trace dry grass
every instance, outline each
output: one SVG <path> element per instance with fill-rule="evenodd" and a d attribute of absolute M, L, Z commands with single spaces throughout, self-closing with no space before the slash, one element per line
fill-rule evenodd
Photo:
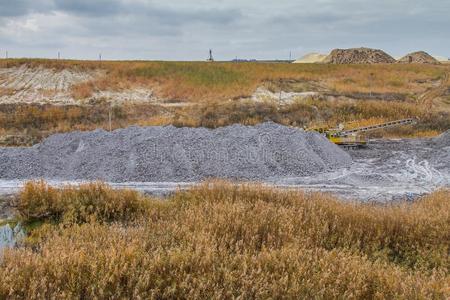
<path fill-rule="evenodd" d="M 402 204 L 383 206 L 342 202 L 325 195 L 282 191 L 251 185 L 236 185 L 220 182 L 210 182 L 191 190 L 178 193 L 166 200 L 145 198 L 132 192 L 114 191 L 101 184 L 55 190 L 42 183 L 29 183 L 19 199 L 19 209 L 24 219 L 58 220 L 57 224 L 41 226 L 32 233 L 39 238 L 24 248 L 6 251 L 0 266 L 0 297 L 9 298 L 178 298 L 255 298 L 259 299 L 280 298 L 429 299 L 444 299 L 450 296 L 449 272 L 450 212 L 449 191 L 437 192 L 413 204 Z M 63 217 L 53 218 L 56 206 L 58 215 Z"/>
<path fill-rule="evenodd" d="M 113 129 L 134 125 L 149 125 L 204 126 L 212 128 L 238 123 L 251 125 L 270 120 L 282 124 L 302 127 L 323 124 L 334 126 L 340 123 L 357 122 L 361 124 L 369 124 L 375 120 L 387 121 L 410 117 L 420 117 L 419 125 L 412 127 L 404 127 L 378 133 L 377 136 L 413 137 L 432 136 L 450 128 L 449 110 L 432 109 L 418 100 L 418 95 L 430 89 L 450 71 L 449 66 L 415 65 L 369 65 L 276 64 L 244 63 L 149 62 L 107 62 L 36 60 L 0 60 L 0 67 L 8 67 L 26 64 L 57 69 L 74 68 L 81 70 L 102 70 L 103 76 L 92 81 L 74 85 L 71 90 L 75 99 L 87 99 L 95 92 L 105 90 L 121 90 L 137 87 L 150 88 L 162 99 L 185 101 L 190 105 L 186 107 L 158 107 L 153 104 L 125 105 L 114 109 L 119 113 L 113 116 Z M 108 129 L 109 106 L 105 103 L 96 103 L 91 106 L 7 105 L 0 105 L 0 129 L 8 135 L 27 135 L 32 142 L 38 142 L 41 138 L 53 133 L 74 130 Z M 276 92 L 281 89 L 296 91 L 324 90 L 333 95 L 349 95 L 361 100 L 345 100 L 335 97 L 302 101 L 280 107 L 276 102 L 255 103 L 251 101 L 241 101 L 242 97 L 249 97 L 261 84 Z M 375 95 L 381 99 L 392 97 L 400 100 L 366 100 Z"/>
<path fill-rule="evenodd" d="M 44 221 L 73 224 L 92 222 L 115 222 L 120 221 L 122 222 L 135 220 L 144 213 L 147 202 L 136 192 L 127 190 L 119 191 L 112 191 L 107 185 L 100 183 L 95 183 L 84 185 L 78 188 L 70 187 L 70 186 L 60 189 L 53 188 L 42 182 L 31 182 L 25 185 L 20 195 L 17 207 L 20 216 L 25 222 Z"/>
<path fill-rule="evenodd" d="M 130 78 L 145 79 L 159 82 L 162 87 L 162 96 L 177 99 L 184 99 L 192 101 L 233 99 L 244 96 L 251 95 L 256 88 L 264 82 L 276 82 L 286 80 L 306 81 L 320 83 L 333 91 L 344 93 L 402 93 L 410 95 L 421 92 L 432 86 L 433 81 L 443 78 L 448 69 L 447 67 L 425 66 L 377 65 L 371 66 L 343 65 L 337 66 L 314 64 L 270 64 L 246 63 L 242 64 L 230 63 L 184 63 L 148 62 L 139 64 L 130 64 L 126 67 L 120 66 L 121 75 Z"/>
<path fill-rule="evenodd" d="M 251 63 L 221 63 L 181 62 L 122 61 L 108 62 L 57 60 L 33 60 L 20 59 L 16 60 L 0 60 L 0 67 L 15 66 L 26 64 L 33 66 L 42 66 L 55 69 L 76 68 L 80 70 L 102 69 L 107 72 L 102 84 L 94 83 L 100 89 L 116 89 L 123 85 L 132 86 L 136 84 L 158 87 L 159 97 L 197 102 L 202 101 L 233 99 L 252 94 L 256 88 L 266 82 L 277 82 L 285 80 L 291 80 L 315 82 L 325 86 L 330 90 L 341 93 L 397 93 L 411 95 L 423 92 L 429 88 L 449 70 L 448 66 L 418 65 L 404 65 L 400 64 L 384 65 L 337 65 L 315 64 L 273 64 Z"/>
<path fill-rule="evenodd" d="M 95 90 L 94 91 L 94 86 L 92 82 L 86 82 L 84 83 L 80 83 L 72 86 L 71 89 L 71 94 L 73 98 L 79 100 L 88 98 L 92 96 Z"/>
<path fill-rule="evenodd" d="M 228 102 L 218 101 L 197 104 L 192 106 L 170 108 L 147 104 L 130 104 L 112 107 L 112 129 L 122 128 L 134 125 L 148 126 L 172 124 L 176 126 L 203 127 L 215 128 L 230 125 L 237 123 L 248 125 L 252 125 L 271 120 L 284 125 L 302 127 L 311 127 L 327 124 L 332 127 L 340 123 L 349 123 L 350 127 L 366 125 L 392 120 L 415 117 L 420 119 L 417 125 L 396 128 L 386 131 L 376 132 L 377 136 L 402 137 L 413 137 L 434 136 L 450 128 L 450 114 L 443 112 L 429 112 L 422 105 L 406 102 L 399 102 L 372 100 L 351 101 L 343 100 L 330 101 L 321 99 L 311 99 L 303 101 L 299 101 L 281 107 L 274 102 L 232 101 Z M 109 129 L 109 116 L 110 106 L 106 103 L 99 103 L 91 106 L 16 105 L 0 105 L 0 129 L 6 135 L 23 135 L 28 137 L 30 142 L 35 143 L 52 133 L 79 130 L 94 130 L 98 128 Z"/>
<path fill-rule="evenodd" d="M 372 100 L 351 101 L 343 100 L 330 101 L 321 99 L 310 99 L 303 101 L 299 101 L 281 107 L 273 102 L 266 102 L 256 103 L 252 101 L 237 101 L 224 103 L 217 101 L 186 108 L 177 112 L 172 122 L 177 126 L 189 126 L 196 127 L 201 126 L 213 128 L 237 123 L 252 125 L 271 120 L 284 125 L 302 127 L 313 127 L 326 124 L 331 128 L 341 123 L 350 124 L 349 127 L 360 126 L 407 118 L 419 118 L 418 125 L 402 127 L 374 133 L 380 136 L 396 136 L 409 137 L 434 135 L 450 128 L 450 114 L 443 112 L 429 112 L 419 105 L 413 103 Z"/>
<path fill-rule="evenodd" d="M 127 105 L 110 107 L 108 103 L 99 103 L 91 106 L 74 106 L 32 105 L 0 105 L 0 131 L 5 135 L 22 135 L 27 136 L 32 143 L 38 142 L 43 138 L 53 133 L 80 130 L 84 131 L 102 128 L 109 131 L 109 116 L 110 110 L 112 117 L 112 129 L 127 127 L 134 124 L 138 124 L 141 120 L 145 120 L 160 116 L 166 111 L 159 106 L 149 105 Z"/>

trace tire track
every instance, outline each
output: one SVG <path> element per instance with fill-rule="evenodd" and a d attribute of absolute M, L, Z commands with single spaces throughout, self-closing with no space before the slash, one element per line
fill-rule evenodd
<path fill-rule="evenodd" d="M 435 88 L 431 89 L 427 91 L 419 97 L 419 103 L 425 105 L 428 110 L 429 110 L 433 109 L 435 102 L 436 99 L 442 96 L 446 93 L 448 88 L 450 85 L 450 78 L 449 73 L 445 72 L 443 77 L 439 85 Z"/>

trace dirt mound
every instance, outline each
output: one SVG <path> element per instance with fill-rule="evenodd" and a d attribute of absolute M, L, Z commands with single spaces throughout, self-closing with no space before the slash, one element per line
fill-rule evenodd
<path fill-rule="evenodd" d="M 299 59 L 293 62 L 296 63 L 320 63 L 324 61 L 327 56 L 328 55 L 317 53 L 310 53 L 305 55 Z"/>
<path fill-rule="evenodd" d="M 423 51 L 417 51 L 419 52 L 415 52 L 408 54 L 402 58 L 397 62 L 402 63 L 408 63 L 427 64 L 439 64 L 440 62 L 432 56 L 429 54 Z"/>
<path fill-rule="evenodd" d="M 37 178 L 71 180 L 103 180 L 112 182 L 193 182 L 208 178 L 220 178 L 256 180 L 277 177 L 291 177 L 311 175 L 349 165 L 352 161 L 348 154 L 319 134 L 287 127 L 269 122 L 254 127 L 237 125 L 212 130 L 204 128 L 148 127 L 132 127 L 111 132 L 100 130 L 89 132 L 77 132 L 54 135 L 32 148 L 0 148 L 0 179 L 28 179 Z"/>
<path fill-rule="evenodd" d="M 72 104 L 76 102 L 71 95 L 70 88 L 76 84 L 91 80 L 96 77 L 98 72 L 92 72 L 80 71 L 73 69 L 56 70 L 39 67 L 34 68 L 26 65 L 18 67 L 6 68 L 0 69 L 0 89 L 8 91 L 8 93 L 3 93 L 0 97 L 0 103 L 43 103 Z"/>
<path fill-rule="evenodd" d="M 391 63 L 396 63 L 395 59 L 383 51 L 382 50 L 366 48 L 354 48 L 350 49 L 335 49 L 325 58 L 324 62 L 332 64 L 368 64 Z"/>
<path fill-rule="evenodd" d="M 38 104 L 53 104 L 64 105 L 79 104 L 83 101 L 76 100 L 72 94 L 71 90 L 74 85 L 92 80 L 100 77 L 104 75 L 104 71 L 100 70 L 79 70 L 76 68 L 69 68 L 60 70 L 47 68 L 41 66 L 32 67 L 25 64 L 18 67 L 4 68 L 0 68 L 0 104 L 13 104 L 17 103 Z M 109 90 L 101 91 L 96 91 L 90 96 L 83 100 L 94 103 L 97 101 L 107 101 L 116 104 L 121 104 L 126 102 L 143 103 L 156 103 L 160 100 L 156 97 L 151 89 L 138 87 L 133 89 L 116 91 Z"/>

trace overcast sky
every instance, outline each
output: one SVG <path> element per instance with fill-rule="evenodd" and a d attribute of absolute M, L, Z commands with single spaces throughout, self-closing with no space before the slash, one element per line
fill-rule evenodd
<path fill-rule="evenodd" d="M 207 57 L 209 48 L 213 49 L 216 59 L 227 60 L 234 58 L 287 59 L 291 50 L 294 58 L 309 52 L 328 52 L 332 49 L 365 46 L 383 49 L 393 56 L 399 56 L 415 50 L 424 50 L 435 55 L 450 56 L 450 0 L 280 0 L 276 1 L 256 0 L 164 0 L 0 0 L 0 48 L 2 57 L 7 49 L 11 57 L 56 57 L 59 50 L 63 58 L 96 59 L 100 51 L 105 59 L 203 60 Z"/>

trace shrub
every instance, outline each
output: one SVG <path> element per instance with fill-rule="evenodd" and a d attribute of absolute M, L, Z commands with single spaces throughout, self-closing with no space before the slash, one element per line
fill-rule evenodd
<path fill-rule="evenodd" d="M 108 186 L 102 183 L 94 183 L 82 185 L 78 187 L 67 186 L 60 189 L 54 188 L 41 181 L 42 182 L 28 182 L 19 195 L 17 203 L 17 208 L 21 218 L 24 222 L 41 221 L 48 221 L 61 222 L 78 224 L 92 221 L 103 222 L 122 222 L 135 220 L 144 214 L 146 207 L 146 200 L 141 197 L 136 191 L 127 190 L 115 191 Z"/>
<path fill-rule="evenodd" d="M 343 202 L 322 194 L 278 190 L 256 185 L 209 182 L 186 191 L 180 191 L 163 201 L 139 196 L 130 192 L 114 191 L 102 184 L 85 185 L 78 188 L 68 187 L 58 190 L 41 183 L 28 183 L 22 194 L 26 216 L 49 216 L 59 212 L 57 220 L 65 225 L 36 229 L 42 236 L 32 248 L 26 247 L 5 251 L 0 267 L 0 298 L 198 298 L 202 299 L 221 298 L 348 298 L 365 299 L 384 298 L 419 299 L 427 298 L 444 299 L 449 297 L 449 252 L 450 212 L 449 191 L 439 191 L 412 204 L 379 205 Z"/>

